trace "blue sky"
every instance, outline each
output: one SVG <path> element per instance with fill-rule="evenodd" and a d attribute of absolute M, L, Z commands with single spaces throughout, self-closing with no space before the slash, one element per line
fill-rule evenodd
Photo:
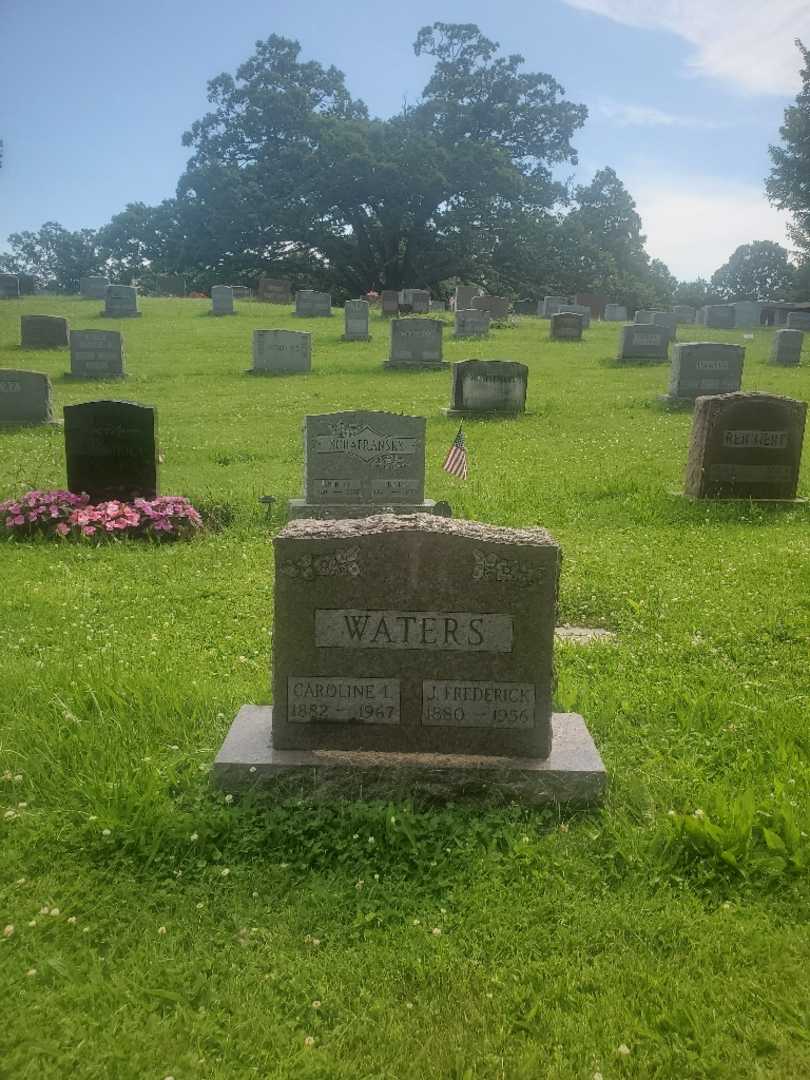
<path fill-rule="evenodd" d="M 637 201 L 652 255 L 662 258 L 680 279 L 711 274 L 739 244 L 763 238 L 785 242 L 784 218 L 765 201 L 762 181 L 769 171 L 768 143 L 777 140 L 784 109 L 798 90 L 799 55 L 792 42 L 799 35 L 810 45 L 809 0 L 529 0 L 444 0 L 441 6 L 421 0 L 396 5 L 364 0 L 342 6 L 321 0 L 292 4 L 269 0 L 191 0 L 137 0 L 129 5 L 101 0 L 0 0 L 0 136 L 5 142 L 5 161 L 0 173 L 0 250 L 8 233 L 56 219 L 69 228 L 101 225 L 130 201 L 156 202 L 172 194 L 188 153 L 180 144 L 182 132 L 207 110 L 206 82 L 221 71 L 232 71 L 252 53 L 255 41 L 274 32 L 299 39 L 305 57 L 342 68 L 352 94 L 365 99 L 372 113 L 386 117 L 417 98 L 429 75 L 431 58 L 415 58 L 411 46 L 419 28 L 435 20 L 476 23 L 506 51 L 524 54 L 529 69 L 549 72 L 563 84 L 569 99 L 589 105 L 590 117 L 575 139 L 581 162 L 568 172 L 584 183 L 602 165 L 613 165 Z"/>

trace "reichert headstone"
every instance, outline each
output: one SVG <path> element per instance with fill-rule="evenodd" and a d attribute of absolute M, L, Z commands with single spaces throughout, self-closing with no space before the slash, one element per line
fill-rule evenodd
<path fill-rule="evenodd" d="M 138 309 L 138 296 L 136 288 L 132 286 L 114 284 L 107 287 L 105 295 L 105 308 L 102 315 L 109 318 L 123 318 L 138 317 L 142 314 Z"/>
<path fill-rule="evenodd" d="M 86 493 L 94 503 L 112 500 L 132 501 L 136 498 L 154 499 L 158 493 L 157 413 L 155 408 L 126 401 L 101 400 L 64 406 L 65 444 L 68 489 L 74 493 Z"/>
<path fill-rule="evenodd" d="M 454 320 L 454 337 L 458 338 L 477 337 L 484 337 L 489 334 L 490 326 L 490 317 L 488 312 L 472 308 L 456 310 Z"/>
<path fill-rule="evenodd" d="M 769 360 L 769 364 L 783 366 L 796 366 L 800 364 L 803 344 L 803 335 L 802 331 L 790 329 L 784 329 L 774 332 L 771 351 Z"/>
<path fill-rule="evenodd" d="M 66 318 L 44 315 L 25 315 L 20 317 L 21 344 L 22 348 L 45 349 L 63 347 L 69 345 L 69 324 Z"/>
<path fill-rule="evenodd" d="M 685 495 L 695 498 L 792 500 L 796 498 L 807 407 L 804 401 L 756 392 L 748 393 L 739 392 L 697 398 L 688 458 Z"/>
<path fill-rule="evenodd" d="M 103 300 L 106 296 L 106 292 L 109 282 L 105 277 L 97 275 L 89 275 L 80 278 L 80 294 L 83 299 Z"/>
<path fill-rule="evenodd" d="M 633 360 L 655 360 L 664 361 L 668 359 L 669 331 L 664 327 L 656 326 L 652 324 L 633 324 L 623 326 L 620 337 L 618 357 L 618 361 Z"/>
<path fill-rule="evenodd" d="M 299 290 L 295 295 L 295 316 L 300 317 L 312 318 L 317 317 L 332 317 L 330 294 L 311 290 Z"/>
<path fill-rule="evenodd" d="M 627 310 L 626 306 L 615 303 L 606 304 L 603 317 L 604 321 L 618 321 L 623 322 L 627 320 Z"/>
<path fill-rule="evenodd" d="M 789 312 L 787 316 L 786 324 L 788 329 L 803 331 L 810 331 L 810 312 Z"/>
<path fill-rule="evenodd" d="M 284 304 L 292 303 L 291 281 L 285 279 L 262 277 L 258 279 L 256 298 L 260 301 L 269 303 Z"/>
<path fill-rule="evenodd" d="M 433 370 L 443 370 L 447 365 L 442 362 L 442 334 L 444 325 L 440 320 L 419 318 L 394 319 L 391 323 L 391 333 L 390 356 L 382 365 L 386 368 Z"/>
<path fill-rule="evenodd" d="M 311 334 L 307 332 L 300 332 L 276 329 L 254 330 L 252 344 L 253 367 L 248 372 L 252 374 L 283 373 L 302 373 L 311 371 Z"/>
<path fill-rule="evenodd" d="M 52 386 L 47 374 L 28 370 L 0 369 L 0 425 L 32 425 L 53 423 Z"/>
<path fill-rule="evenodd" d="M 515 416 L 525 412 L 528 376 L 528 365 L 510 361 L 472 359 L 452 364 L 452 380 L 451 403 L 445 414 L 451 417 L 501 416 Z"/>
<path fill-rule="evenodd" d="M 501 321 L 508 318 L 510 307 L 510 302 L 508 298 L 494 295 L 481 295 L 473 298 L 472 303 L 473 310 L 475 309 L 488 312 L 492 320 L 497 321 Z"/>
<path fill-rule="evenodd" d="M 473 299 L 480 295 L 481 290 L 478 286 L 470 285 L 461 285 L 456 287 L 454 296 L 455 296 L 454 310 L 471 309 Z"/>
<path fill-rule="evenodd" d="M 381 294 L 381 304 L 383 316 L 391 316 L 396 317 L 399 312 L 399 292 L 396 290 L 383 290 Z"/>
<path fill-rule="evenodd" d="M 713 342 L 682 343 L 673 347 L 669 388 L 667 399 L 674 402 L 693 400 L 702 395 L 731 393 L 740 390 L 745 353 L 745 349 L 737 345 Z"/>
<path fill-rule="evenodd" d="M 363 299 L 346 300 L 344 307 L 344 330 L 343 341 L 365 341 L 370 340 L 369 329 L 369 303 Z"/>
<path fill-rule="evenodd" d="M 92 330 L 73 330 L 70 335 L 70 356 L 71 364 L 70 377 L 80 379 L 119 379 L 125 377 L 123 340 L 120 331 Z"/>
<path fill-rule="evenodd" d="M 223 316 L 235 314 L 233 289 L 229 286 L 225 285 L 214 285 L 210 289 L 212 303 L 211 312 L 212 316 Z"/>
<path fill-rule="evenodd" d="M 384 412 L 359 411 L 310 416 L 304 418 L 305 469 L 303 498 L 290 500 L 289 517 L 333 518 L 369 516 L 389 509 L 398 513 L 433 512 L 434 501 L 424 499 L 426 422 L 424 418 Z"/>
<path fill-rule="evenodd" d="M 559 312 L 551 316 L 549 333 L 552 340 L 559 340 L 580 341 L 582 337 L 584 320 L 582 314 L 570 312 Z"/>
<path fill-rule="evenodd" d="M 0 276 L 0 299 L 18 299 L 20 296 L 20 287 L 19 278 L 15 275 L 2 273 Z"/>

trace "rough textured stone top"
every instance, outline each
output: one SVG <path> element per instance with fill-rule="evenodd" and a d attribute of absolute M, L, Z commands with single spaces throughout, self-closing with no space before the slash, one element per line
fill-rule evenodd
<path fill-rule="evenodd" d="M 395 532 L 415 532 L 448 534 L 483 542 L 502 544 L 533 546 L 557 546 L 557 542 L 547 530 L 539 527 L 521 528 L 503 527 L 465 520 L 445 518 L 427 514 L 402 515 L 380 514 L 357 520 L 349 519 L 328 520 L 302 519 L 292 521 L 278 534 L 277 539 L 348 539 L 352 537 Z"/>

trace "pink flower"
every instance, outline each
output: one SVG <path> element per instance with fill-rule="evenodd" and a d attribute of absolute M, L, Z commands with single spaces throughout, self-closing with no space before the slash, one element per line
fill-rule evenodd
<path fill-rule="evenodd" d="M 62 522 L 56 526 L 56 531 L 59 535 L 63 536 L 67 536 L 70 532 L 70 527 L 66 523 Z"/>

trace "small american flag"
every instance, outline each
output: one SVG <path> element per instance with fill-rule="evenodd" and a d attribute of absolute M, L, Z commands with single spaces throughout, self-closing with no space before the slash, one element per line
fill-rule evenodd
<path fill-rule="evenodd" d="M 462 424 L 459 428 L 458 432 L 453 441 L 443 464 L 443 470 L 452 475 L 460 478 L 466 480 L 468 471 L 467 462 L 467 456 Z"/>

